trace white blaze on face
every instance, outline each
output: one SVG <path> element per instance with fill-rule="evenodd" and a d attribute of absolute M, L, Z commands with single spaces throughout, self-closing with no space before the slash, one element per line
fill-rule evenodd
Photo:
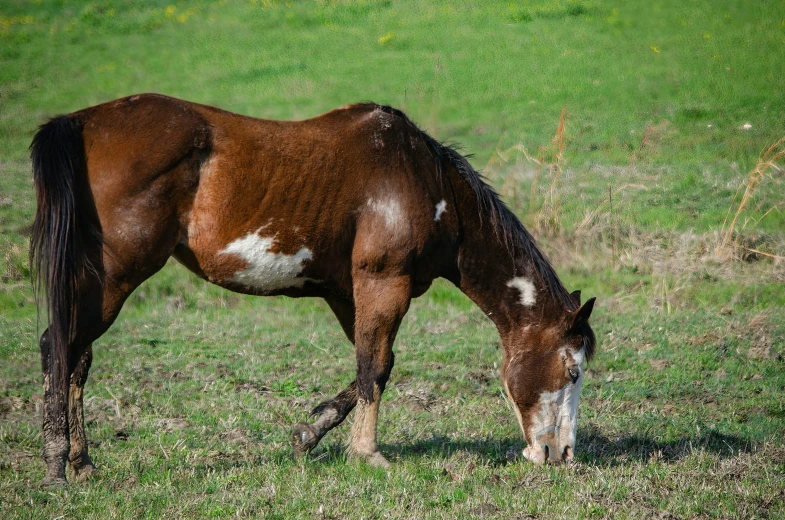
<path fill-rule="evenodd" d="M 519 290 L 520 294 L 520 302 L 523 306 L 530 307 L 535 305 L 536 301 L 536 288 L 532 281 L 525 277 L 515 277 L 507 283 L 507 286 Z"/>
<path fill-rule="evenodd" d="M 534 442 L 525 448 L 523 453 L 526 458 L 534 462 L 541 463 L 545 461 L 545 454 L 544 447 L 548 447 L 549 460 L 561 462 L 566 446 L 574 453 L 576 441 L 578 408 L 583 378 L 582 374 L 575 384 L 571 382 L 555 392 L 545 392 L 540 395 L 539 404 L 531 423 L 531 431 Z M 582 369 L 584 350 L 572 355 L 576 365 Z"/>
<path fill-rule="evenodd" d="M 298 276 L 302 271 L 304 261 L 311 259 L 313 255 L 309 249 L 304 247 L 293 255 L 271 252 L 274 237 L 260 237 L 256 233 L 252 233 L 231 243 L 219 254 L 233 254 L 239 256 L 248 263 L 248 268 L 234 274 L 233 281 L 251 287 L 264 291 L 271 291 L 295 287 L 302 287 L 308 279 Z"/>
<path fill-rule="evenodd" d="M 383 217 L 385 223 L 388 228 L 396 228 L 402 222 L 403 214 L 400 204 L 397 199 L 391 198 L 381 199 L 371 198 L 367 202 L 367 206 L 374 212 Z"/>
<path fill-rule="evenodd" d="M 442 215 L 446 210 L 446 202 L 445 200 L 441 200 L 436 206 L 436 210 L 435 214 L 434 221 L 439 222 Z"/>
<path fill-rule="evenodd" d="M 531 424 L 534 440 L 533 444 L 524 449 L 524 457 L 537 462 L 542 462 L 546 459 L 544 449 L 547 445 L 550 461 L 561 461 L 564 450 L 567 446 L 574 452 L 577 429 L 577 413 L 582 383 L 582 377 L 574 384 L 570 383 L 556 392 L 544 392 L 540 397 L 538 409 Z"/>

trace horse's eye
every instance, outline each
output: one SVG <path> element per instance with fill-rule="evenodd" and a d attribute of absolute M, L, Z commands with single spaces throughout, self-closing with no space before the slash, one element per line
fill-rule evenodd
<path fill-rule="evenodd" d="M 580 376 L 580 372 L 579 368 L 575 367 L 569 367 L 568 372 L 573 384 L 577 382 L 577 381 Z"/>

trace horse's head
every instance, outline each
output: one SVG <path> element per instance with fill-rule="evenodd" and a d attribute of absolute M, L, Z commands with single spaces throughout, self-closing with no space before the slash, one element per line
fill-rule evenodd
<path fill-rule="evenodd" d="M 592 356 L 595 342 L 594 334 L 588 323 L 595 299 L 591 298 L 577 310 L 568 312 L 554 323 L 547 326 L 528 325 L 512 337 L 503 372 L 504 386 L 511 400 L 528 445 L 523 452 L 526 458 L 536 463 L 570 461 L 573 457 L 576 438 L 578 405 L 583 378 L 584 363 Z M 579 293 L 575 292 L 572 297 L 579 299 Z"/>

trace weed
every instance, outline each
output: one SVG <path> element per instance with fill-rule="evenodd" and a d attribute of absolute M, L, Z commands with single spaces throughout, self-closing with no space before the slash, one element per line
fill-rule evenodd
<path fill-rule="evenodd" d="M 777 163 L 785 159 L 785 136 L 767 149 L 758 161 L 756 165 L 747 175 L 736 193 L 721 230 L 722 240 L 718 245 L 716 252 L 719 256 L 728 256 L 733 255 L 734 245 L 738 246 L 738 242 L 734 243 L 733 239 L 739 217 L 759 189 L 764 179 L 768 178 L 774 183 L 781 182 L 785 170 Z M 744 191 L 739 201 L 730 223 L 726 222 L 738 198 L 738 194 L 743 187 Z M 763 218 L 783 204 L 784 202 L 780 201 L 764 212 L 760 218 Z M 755 249 L 744 248 L 750 251 L 774 258 L 782 259 L 784 257 L 762 252 Z"/>

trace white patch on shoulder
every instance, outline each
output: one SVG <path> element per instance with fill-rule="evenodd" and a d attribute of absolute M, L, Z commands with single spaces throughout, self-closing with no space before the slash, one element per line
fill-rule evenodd
<path fill-rule="evenodd" d="M 441 200 L 436 206 L 436 210 L 435 214 L 434 221 L 439 222 L 442 215 L 446 210 L 446 202 L 445 200 Z"/>
<path fill-rule="evenodd" d="M 368 207 L 373 211 L 383 217 L 386 225 L 390 228 L 395 228 L 403 221 L 403 214 L 399 201 L 393 198 L 380 199 L 370 198 L 367 202 Z"/>
<path fill-rule="evenodd" d="M 520 292 L 520 303 L 525 306 L 528 307 L 534 306 L 536 302 L 536 288 L 532 281 L 525 277 L 517 277 L 510 280 L 507 284 L 508 287 L 517 288 Z"/>
<path fill-rule="evenodd" d="M 313 257 L 312 251 L 303 246 L 295 255 L 271 252 L 272 247 L 275 237 L 259 237 L 256 231 L 230 243 L 220 254 L 234 254 L 240 257 L 248 263 L 248 268 L 234 274 L 232 281 L 264 291 L 272 291 L 295 287 L 302 287 L 308 278 L 298 276 L 302 271 L 303 263 Z"/>

